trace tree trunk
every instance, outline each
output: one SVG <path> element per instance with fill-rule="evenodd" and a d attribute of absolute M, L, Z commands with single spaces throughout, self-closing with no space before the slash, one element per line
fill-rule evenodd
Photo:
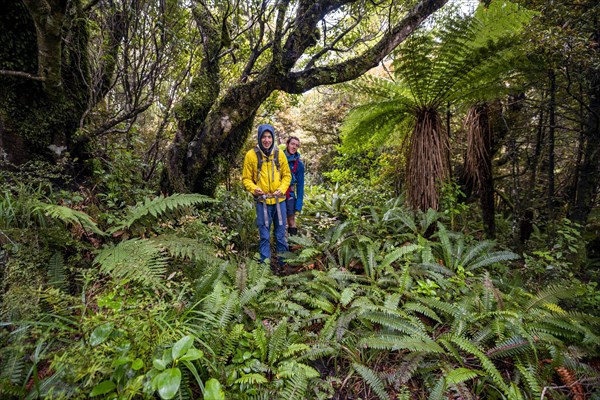
<path fill-rule="evenodd" d="M 480 205 L 482 213 L 484 228 L 487 238 L 495 238 L 495 219 L 494 186 L 492 168 L 492 132 L 490 120 L 490 108 L 487 102 L 473 107 L 469 111 L 467 117 L 467 146 L 466 169 L 469 175 L 475 182 L 480 199 Z"/>
<path fill-rule="evenodd" d="M 599 183 L 598 176 L 600 172 L 600 69 L 592 69 L 589 75 L 591 86 L 590 91 L 589 112 L 585 128 L 584 134 L 586 141 L 584 152 L 584 159 L 580 171 L 579 177 L 576 188 L 576 197 L 575 202 L 570 210 L 569 217 L 574 221 L 583 224 L 585 224 L 593 206 Z M 596 44 L 596 51 L 600 51 L 597 45 L 600 41 L 600 31 L 596 31 L 594 41 Z"/>
<path fill-rule="evenodd" d="M 548 181 L 547 204 L 548 216 L 550 221 L 554 220 L 555 187 L 555 141 L 556 119 L 555 113 L 556 111 L 556 79 L 554 70 L 550 69 L 548 73 L 550 86 L 549 91 L 550 98 L 549 99 L 548 109 L 549 117 L 548 140 Z"/>
<path fill-rule="evenodd" d="M 440 114 L 436 109 L 423 109 L 417 111 L 415 127 L 410 137 L 407 176 L 408 203 L 412 208 L 425 211 L 430 208 L 436 210 L 439 206 L 439 187 L 449 178 L 450 172 L 448 161 L 449 143 Z"/>
<path fill-rule="evenodd" d="M 72 140 L 87 100 L 87 90 L 79 86 L 86 72 L 79 67 L 85 64 L 87 29 L 84 22 L 79 19 L 78 1 L 71 3 L 73 20 L 69 22 L 70 32 L 69 51 L 64 51 L 65 42 L 62 33 L 66 20 L 66 1 L 55 1 L 51 2 L 31 0 L 20 2 L 0 0 L 0 6 L 4 12 L 0 18 L 3 48 L 0 54 L 0 125 L 0 143 L 3 160 L 15 165 L 34 160 L 53 162 L 66 150 L 76 157 L 82 155 L 83 146 L 73 146 Z M 76 59 L 77 67 L 70 63 Z M 81 36 L 85 38 L 82 46 Z"/>

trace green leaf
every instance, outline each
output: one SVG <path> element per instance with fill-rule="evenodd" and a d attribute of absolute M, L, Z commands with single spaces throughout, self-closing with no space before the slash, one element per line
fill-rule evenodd
<path fill-rule="evenodd" d="M 138 358 L 134 360 L 132 364 L 132 369 L 136 371 L 141 369 L 142 367 L 143 369 L 144 364 L 143 360 L 139 358 Z"/>
<path fill-rule="evenodd" d="M 95 328 L 90 337 L 90 346 L 96 346 L 102 343 L 109 337 L 113 330 L 113 323 L 105 323 Z"/>
<path fill-rule="evenodd" d="M 448 384 L 458 384 L 463 382 L 474 378 L 482 374 L 478 371 L 460 367 L 462 368 L 457 368 L 450 371 L 446 376 L 446 380 Z"/>
<path fill-rule="evenodd" d="M 177 368 L 171 368 L 167 369 L 156 376 L 153 380 L 161 398 L 167 400 L 173 398 L 177 393 L 179 389 L 181 381 L 181 371 Z"/>
<path fill-rule="evenodd" d="M 173 345 L 172 351 L 172 355 L 173 359 L 178 359 L 182 356 L 192 347 L 193 343 L 194 340 L 192 336 L 188 335 L 186 335 Z"/>
<path fill-rule="evenodd" d="M 157 359 L 153 359 L 153 367 L 158 370 L 163 371 L 166 367 L 168 362 L 163 359 L 161 359 L 155 358 Z"/>
<path fill-rule="evenodd" d="M 188 360 L 190 361 L 199 359 L 203 357 L 203 352 L 199 350 L 194 348 L 190 348 L 184 356 L 179 359 L 182 360 Z"/>
<path fill-rule="evenodd" d="M 112 365 L 112 367 L 115 367 L 126 364 L 132 360 L 128 357 L 123 357 L 113 360 Z"/>
<path fill-rule="evenodd" d="M 106 380 L 101 382 L 93 388 L 91 392 L 90 393 L 90 397 L 106 394 L 114 390 L 116 388 L 116 384 L 109 380 Z"/>
<path fill-rule="evenodd" d="M 220 384 L 220 383 L 217 379 L 211 378 L 206 382 L 204 396 L 204 400 L 224 400 L 225 396 Z"/>

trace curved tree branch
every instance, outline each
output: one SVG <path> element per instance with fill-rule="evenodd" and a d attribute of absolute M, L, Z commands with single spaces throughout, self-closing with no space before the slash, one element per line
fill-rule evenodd
<path fill-rule="evenodd" d="M 394 27 L 373 47 L 357 57 L 335 65 L 316 68 L 312 68 L 297 72 L 290 72 L 277 88 L 288 93 L 299 94 L 317 86 L 345 82 L 356 78 L 377 65 L 397 46 L 411 34 L 427 17 L 447 3 L 448 0 L 424 0 L 409 12 L 409 14 Z"/>

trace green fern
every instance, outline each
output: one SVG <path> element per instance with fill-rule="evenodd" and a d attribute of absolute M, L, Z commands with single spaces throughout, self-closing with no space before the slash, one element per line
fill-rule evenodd
<path fill-rule="evenodd" d="M 128 211 L 126 215 L 113 226 L 108 232 L 111 234 L 122 230 L 131 228 L 136 223 L 142 223 L 150 221 L 154 221 L 163 216 L 171 214 L 181 209 L 216 202 L 216 200 L 206 196 L 198 194 L 185 194 L 177 193 L 167 197 L 161 195 L 152 199 L 146 198 L 143 203 L 139 203 Z"/>
<path fill-rule="evenodd" d="M 62 254 L 56 251 L 49 261 L 48 270 L 48 283 L 52 286 L 62 290 L 66 289 L 67 285 L 65 269 L 64 260 Z"/>
<path fill-rule="evenodd" d="M 99 251 L 94 261 L 95 264 L 100 266 L 100 271 L 108 274 L 117 280 L 132 281 L 154 288 L 162 288 L 167 265 L 168 265 L 168 258 L 162 254 L 161 249 L 156 244 L 149 240 L 143 239 L 132 239 L 127 241 L 121 242 L 115 246 L 107 247 Z"/>
<path fill-rule="evenodd" d="M 367 367 L 358 363 L 354 363 L 353 366 L 354 370 L 358 372 L 363 379 L 369 386 L 373 390 L 380 400 L 389 400 L 390 398 L 388 394 L 385 389 L 385 385 L 381 379 L 374 371 Z"/>
<path fill-rule="evenodd" d="M 83 212 L 66 207 L 57 205 L 43 203 L 39 202 L 35 210 L 41 210 L 46 215 L 50 217 L 61 221 L 67 224 L 73 224 L 81 227 L 85 230 L 88 230 L 99 235 L 105 235 L 105 233 L 100 230 L 96 224 L 91 218 L 90 216 Z"/>

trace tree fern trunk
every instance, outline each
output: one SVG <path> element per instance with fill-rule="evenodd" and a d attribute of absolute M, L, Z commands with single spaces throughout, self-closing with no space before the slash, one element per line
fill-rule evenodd
<path fill-rule="evenodd" d="M 409 144 L 407 183 L 408 203 L 413 208 L 425 211 L 430 208 L 437 210 L 439 206 L 439 187 L 449 178 L 449 167 L 448 160 L 449 146 L 447 134 L 445 130 L 438 110 L 431 108 L 424 108 L 416 112 L 416 122 Z"/>
<path fill-rule="evenodd" d="M 468 111 L 466 122 L 467 122 L 467 152 L 466 165 L 469 177 L 475 182 L 480 200 L 482 214 L 485 233 L 490 238 L 495 237 L 495 218 L 494 189 L 492 169 L 492 134 L 489 114 L 490 110 L 488 104 L 484 103 L 473 107 Z"/>

